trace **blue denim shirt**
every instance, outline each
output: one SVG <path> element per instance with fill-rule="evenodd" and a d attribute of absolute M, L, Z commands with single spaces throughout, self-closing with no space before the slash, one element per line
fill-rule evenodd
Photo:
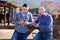
<path fill-rule="evenodd" d="M 13 18 L 12 23 L 16 25 L 15 30 L 19 32 L 20 33 L 25 33 L 29 31 L 28 27 L 26 27 L 28 26 L 23 24 L 22 26 L 22 24 L 18 24 L 19 21 L 24 20 L 29 21 L 27 22 L 32 22 L 33 18 L 31 13 L 29 12 L 28 11 L 25 15 L 24 13 L 25 16 L 24 17 L 22 12 L 18 12 L 20 13 L 15 13 Z"/>
<path fill-rule="evenodd" d="M 38 23 L 39 24 L 38 27 L 39 28 L 41 32 L 49 32 L 53 31 L 53 20 L 51 15 L 47 13 L 42 17 L 38 15 L 39 16 L 35 19 L 35 23 Z"/>

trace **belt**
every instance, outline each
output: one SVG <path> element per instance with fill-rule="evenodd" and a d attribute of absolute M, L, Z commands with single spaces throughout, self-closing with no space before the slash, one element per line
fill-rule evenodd
<path fill-rule="evenodd" d="M 40 33 L 47 34 L 52 33 L 50 32 L 42 32 Z"/>

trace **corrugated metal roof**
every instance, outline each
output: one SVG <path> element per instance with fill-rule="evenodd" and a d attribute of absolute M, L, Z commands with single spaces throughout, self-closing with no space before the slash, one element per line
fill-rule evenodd
<path fill-rule="evenodd" d="M 11 0 L 0 0 L 1 1 L 8 1 L 6 2 L 11 3 L 16 6 L 20 7 L 19 3 L 16 2 Z"/>

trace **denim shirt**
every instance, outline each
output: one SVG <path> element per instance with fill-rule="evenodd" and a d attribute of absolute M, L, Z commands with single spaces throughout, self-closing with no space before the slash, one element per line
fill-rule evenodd
<path fill-rule="evenodd" d="M 25 33 L 29 31 L 28 27 L 27 26 L 27 25 L 22 24 L 18 24 L 19 21 L 24 20 L 29 21 L 27 22 L 32 22 L 33 18 L 31 13 L 29 12 L 28 11 L 25 15 L 24 13 L 25 16 L 24 17 L 22 12 L 18 12 L 20 13 L 15 13 L 13 18 L 12 23 L 16 25 L 15 30 L 19 32 L 20 33 Z"/>
<path fill-rule="evenodd" d="M 42 32 L 49 32 L 53 31 L 53 20 L 51 15 L 47 13 L 42 17 L 38 15 L 39 16 L 35 19 L 35 23 L 39 24 L 38 25 L 39 30 Z"/>

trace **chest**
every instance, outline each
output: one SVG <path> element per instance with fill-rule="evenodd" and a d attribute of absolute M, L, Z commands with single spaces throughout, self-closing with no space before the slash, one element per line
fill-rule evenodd
<path fill-rule="evenodd" d="M 46 24 L 47 22 L 47 17 L 43 17 L 45 18 L 39 18 L 40 25 L 41 24 Z"/>
<path fill-rule="evenodd" d="M 26 15 L 20 14 L 17 16 L 17 18 L 19 21 L 24 20 L 28 21 L 30 16 L 31 15 L 25 14 Z"/>

